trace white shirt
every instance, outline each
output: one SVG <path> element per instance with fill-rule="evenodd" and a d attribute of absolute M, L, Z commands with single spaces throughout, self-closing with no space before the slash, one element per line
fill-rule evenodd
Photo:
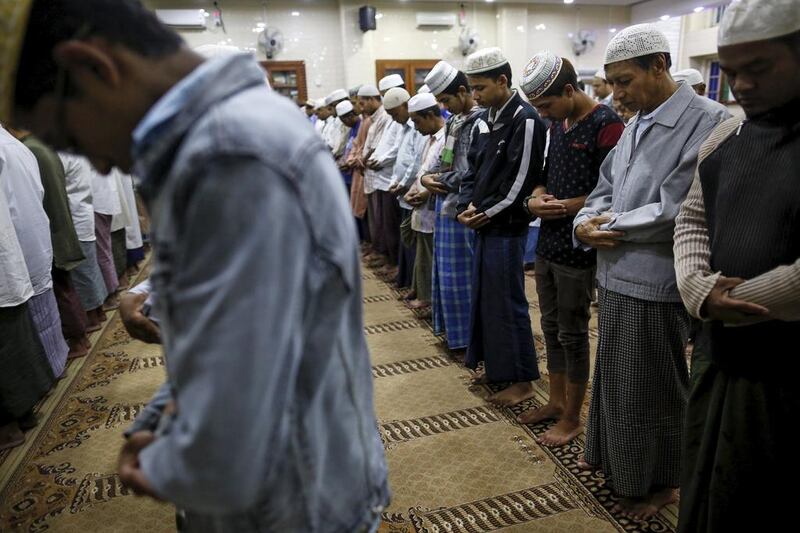
<path fill-rule="evenodd" d="M 445 138 L 445 129 L 443 126 L 438 132 L 428 137 L 422 156 L 422 161 L 414 184 L 412 190 L 423 190 L 424 186 L 421 183 L 421 178 L 426 175 L 436 171 L 439 165 L 441 152 L 444 146 Z M 433 233 L 435 224 L 435 212 L 430 201 L 421 206 L 415 207 L 412 213 L 411 226 L 413 230 L 423 233 Z"/>
<path fill-rule="evenodd" d="M 123 197 L 128 214 L 128 223 L 125 228 L 126 232 L 126 248 L 130 250 L 142 247 L 143 243 L 134 189 L 132 176 L 125 174 L 121 174 L 121 178 Z"/>
<path fill-rule="evenodd" d="M 116 214 L 112 217 L 111 231 L 113 232 L 124 229 L 126 228 L 130 221 L 130 215 L 124 193 L 122 181 L 122 172 L 115 168 L 114 168 L 108 177 L 115 180 L 117 193 L 120 206 L 120 212 Z"/>
<path fill-rule="evenodd" d="M 89 161 L 85 158 L 63 153 L 59 153 L 65 172 L 67 193 L 74 226 L 79 240 L 83 242 L 92 242 L 96 240 L 92 191 L 92 172 Z"/>
<path fill-rule="evenodd" d="M 107 215 L 116 215 L 121 213 L 122 209 L 116 179 L 114 179 L 113 173 L 107 176 L 103 176 L 90 167 L 91 171 L 91 176 L 93 203 L 95 213 Z"/>
<path fill-rule="evenodd" d="M 29 300 L 34 294 L 23 253 L 16 234 L 10 215 L 7 199 L 2 187 L 0 187 L 0 307 L 12 307 L 20 305 Z"/>
<path fill-rule="evenodd" d="M 373 187 L 377 190 L 387 191 L 391 188 L 394 165 L 404 133 L 404 125 L 392 120 L 386 127 L 370 159 L 378 163 L 382 167 L 378 170 L 372 171 Z"/>
<path fill-rule="evenodd" d="M 10 215 L 25 261 L 35 295 L 40 295 L 52 288 L 52 272 L 53 253 L 49 220 L 43 208 L 44 189 L 42 184 L 37 161 L 32 152 L 3 128 L 0 128 L 0 184 L 5 194 Z"/>
<path fill-rule="evenodd" d="M 386 111 L 382 105 L 371 116 L 372 122 L 367 134 L 362 152 L 363 158 L 371 158 L 373 153 L 376 151 L 384 133 L 390 124 L 394 122 L 390 115 Z M 371 194 L 376 190 L 375 183 L 375 177 L 377 171 L 366 168 L 364 175 L 364 188 L 365 194 Z"/>

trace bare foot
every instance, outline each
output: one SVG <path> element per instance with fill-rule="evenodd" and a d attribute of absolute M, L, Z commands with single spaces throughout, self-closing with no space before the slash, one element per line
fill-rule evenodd
<path fill-rule="evenodd" d="M 490 382 L 486 376 L 485 373 L 480 373 L 475 376 L 471 381 L 472 385 L 485 385 L 490 383 Z"/>
<path fill-rule="evenodd" d="M 622 514 L 634 520 L 643 521 L 647 521 L 657 514 L 663 506 L 678 502 L 677 489 L 667 488 L 655 492 L 645 498 L 626 498 L 622 500 L 615 506 L 614 511 Z"/>
<path fill-rule="evenodd" d="M 499 392 L 490 396 L 487 400 L 491 403 L 498 406 L 507 407 L 516 405 L 530 398 L 534 395 L 534 390 L 533 385 L 529 382 L 519 382 L 513 384 Z"/>
<path fill-rule="evenodd" d="M 0 427 L 0 452 L 20 445 L 25 442 L 25 437 L 16 421 Z"/>
<path fill-rule="evenodd" d="M 557 447 L 565 445 L 573 440 L 584 431 L 583 425 L 578 421 L 565 419 L 561 419 L 556 425 L 544 433 L 537 441 L 544 446 L 553 447 Z"/>
<path fill-rule="evenodd" d="M 579 469 L 583 471 L 593 471 L 598 469 L 598 467 L 594 465 L 593 465 L 586 460 L 585 457 L 581 457 L 576 463 Z"/>
<path fill-rule="evenodd" d="M 430 302 L 422 301 L 424 300 L 415 299 L 407 302 L 406 305 L 409 309 L 422 309 L 430 307 Z"/>
<path fill-rule="evenodd" d="M 545 420 L 554 419 L 558 419 L 562 416 L 563 407 L 549 403 L 539 408 L 532 408 L 525 411 L 517 417 L 517 421 L 521 424 L 535 424 Z"/>

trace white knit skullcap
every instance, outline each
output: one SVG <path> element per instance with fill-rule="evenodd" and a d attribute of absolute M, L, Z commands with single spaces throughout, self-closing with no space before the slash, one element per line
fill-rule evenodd
<path fill-rule="evenodd" d="M 455 80 L 458 75 L 458 70 L 448 63 L 444 61 L 439 61 L 433 68 L 425 78 L 425 83 L 433 94 L 438 96 L 440 94 Z"/>
<path fill-rule="evenodd" d="M 464 70 L 467 75 L 474 75 L 493 70 L 509 63 L 503 54 L 500 48 L 494 47 L 480 50 L 468 56 L 465 62 L 465 68 Z"/>
<path fill-rule="evenodd" d="M 432 92 L 428 85 L 424 84 L 417 90 L 417 94 L 427 93 L 431 93 Z"/>
<path fill-rule="evenodd" d="M 595 78 L 600 78 L 598 79 L 606 80 L 605 71 L 604 69 L 599 69 L 594 75 Z"/>
<path fill-rule="evenodd" d="M 326 105 L 330 105 L 336 102 L 349 98 L 349 94 L 346 90 L 342 89 L 337 89 L 328 95 L 325 99 Z"/>
<path fill-rule="evenodd" d="M 665 35 L 652 24 L 638 24 L 626 28 L 615 34 L 607 46 L 604 61 L 605 65 L 657 53 L 670 53 L 670 45 Z"/>
<path fill-rule="evenodd" d="M 796 0 L 734 0 L 727 8 L 719 25 L 718 46 L 727 46 L 776 38 L 800 31 L 800 6 Z"/>
<path fill-rule="evenodd" d="M 378 88 L 373 85 L 367 85 L 365 84 L 360 87 L 357 94 L 360 97 L 375 97 L 380 96 L 380 92 L 379 92 Z"/>
<path fill-rule="evenodd" d="M 392 88 L 399 87 L 404 85 L 404 81 L 402 77 L 398 74 L 392 74 L 387 76 L 386 76 L 380 80 L 378 88 L 382 92 Z"/>
<path fill-rule="evenodd" d="M 337 104 L 335 109 L 338 117 L 341 117 L 353 111 L 354 108 L 352 104 L 349 100 L 343 100 Z"/>
<path fill-rule="evenodd" d="M 673 79 L 677 82 L 681 81 L 685 81 L 689 85 L 693 86 L 698 84 L 705 83 L 702 74 L 698 70 L 690 68 L 676 72 L 673 76 Z"/>
<path fill-rule="evenodd" d="M 437 106 L 438 102 L 432 93 L 421 93 L 423 94 L 418 94 L 411 98 L 408 105 L 410 113 L 418 112 L 424 110 Z"/>
<path fill-rule="evenodd" d="M 563 65 L 562 58 L 549 51 L 541 51 L 532 58 L 523 71 L 521 85 L 522 90 L 530 100 L 534 100 L 538 98 L 550 88 L 560 73 Z"/>
<path fill-rule="evenodd" d="M 395 108 L 410 100 L 410 94 L 405 89 L 398 87 L 391 88 L 385 93 L 383 101 L 385 110 L 390 110 Z"/>

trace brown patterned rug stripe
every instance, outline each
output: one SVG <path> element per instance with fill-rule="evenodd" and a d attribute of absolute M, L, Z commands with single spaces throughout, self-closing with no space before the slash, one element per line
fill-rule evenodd
<path fill-rule="evenodd" d="M 393 500 L 384 515 L 381 533 L 464 532 L 650 532 L 674 530 L 676 516 L 674 506 L 645 524 L 610 514 L 615 502 L 599 473 L 580 472 L 574 463 L 583 451 L 583 438 L 560 449 L 544 449 L 533 440 L 550 426 L 521 427 L 514 417 L 529 406 L 542 405 L 548 395 L 546 379 L 537 385 L 536 397 L 512 409 L 497 409 L 484 401 L 491 389 L 471 384 L 472 373 L 453 358 L 431 331 L 429 321 L 419 318 L 400 303 L 397 294 L 372 271 L 363 271 L 365 328 L 373 362 L 376 411 L 389 465 Z M 137 415 L 164 379 L 164 362 L 158 347 L 131 340 L 114 313 L 102 331 L 94 334 L 90 355 L 70 363 L 67 376 L 38 408 L 42 423 L 27 434 L 26 445 L 0 454 L 0 531 L 174 532 L 174 513 L 171 506 L 132 496 L 120 483 L 114 469 L 124 429 Z M 545 361 L 532 277 L 527 279 L 527 287 L 541 367 Z M 592 329 L 592 345 L 596 343 L 596 329 Z"/>

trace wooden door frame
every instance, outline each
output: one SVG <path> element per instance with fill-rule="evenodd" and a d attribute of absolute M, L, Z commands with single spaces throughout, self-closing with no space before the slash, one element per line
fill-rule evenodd
<path fill-rule="evenodd" d="M 386 70 L 403 70 L 405 83 L 407 89 L 412 95 L 416 93 L 419 88 L 414 83 L 414 72 L 417 68 L 432 69 L 439 60 L 433 60 L 415 59 L 411 60 L 393 59 L 383 59 L 381 60 L 376 60 L 376 85 L 383 76 Z"/>
<path fill-rule="evenodd" d="M 307 82 L 305 65 L 305 61 L 300 60 L 286 61 L 267 60 L 258 62 L 267 73 L 271 86 L 275 87 L 270 70 L 295 70 L 297 74 L 298 104 L 303 105 L 308 99 Z"/>

